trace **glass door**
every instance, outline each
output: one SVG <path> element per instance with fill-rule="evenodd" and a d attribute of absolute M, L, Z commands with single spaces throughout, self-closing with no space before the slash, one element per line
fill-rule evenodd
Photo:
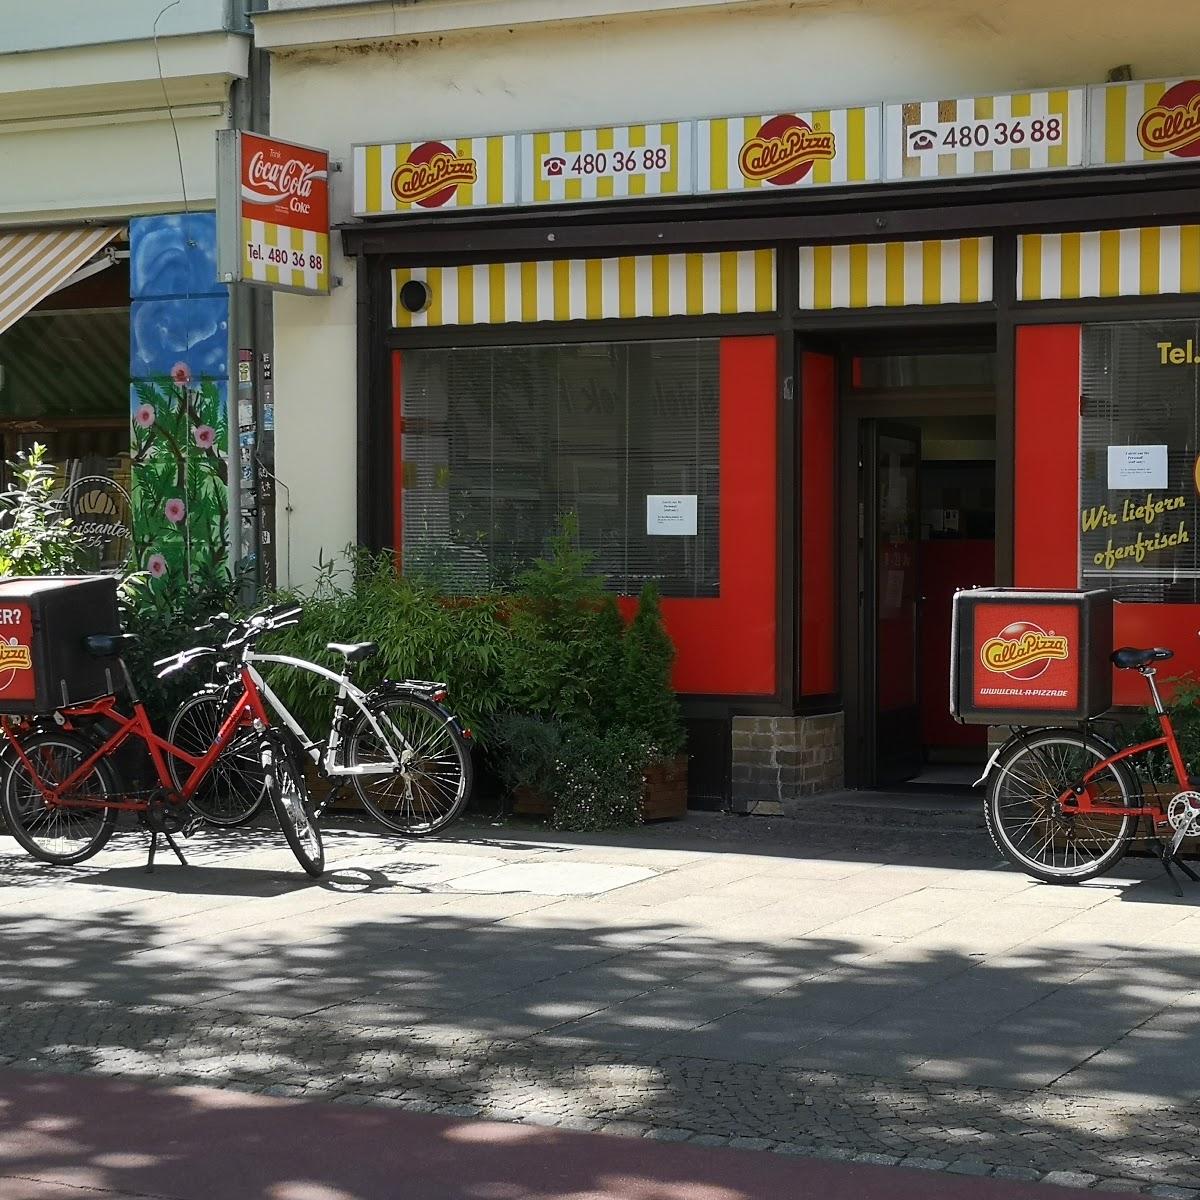
<path fill-rule="evenodd" d="M 920 647 L 920 590 L 918 574 L 921 436 L 918 428 L 877 420 L 863 421 L 862 488 L 861 578 L 864 582 L 862 624 L 867 643 L 862 656 L 864 695 L 873 714 L 874 783 L 879 786 L 906 780 L 919 772 L 922 766 L 919 679 Z"/>

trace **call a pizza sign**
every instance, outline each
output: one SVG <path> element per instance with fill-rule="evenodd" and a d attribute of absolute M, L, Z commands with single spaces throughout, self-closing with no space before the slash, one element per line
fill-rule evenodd
<path fill-rule="evenodd" d="M 1200 156 L 1200 78 L 1123 83 L 1094 88 L 1090 98 L 1091 128 L 1091 162 L 1100 165 L 1185 162 Z"/>
<path fill-rule="evenodd" d="M 842 186 L 928 178 L 947 178 L 1152 162 L 1180 162 L 1200 156 L 1200 77 L 947 98 L 936 97 L 844 108 L 812 109 L 511 134 L 374 143 L 354 146 L 353 214 L 362 217 L 655 196 L 707 195 L 759 189 Z"/>

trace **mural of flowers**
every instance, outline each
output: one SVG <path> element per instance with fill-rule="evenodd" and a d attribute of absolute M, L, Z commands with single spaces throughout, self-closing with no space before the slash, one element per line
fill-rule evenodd
<path fill-rule="evenodd" d="M 130 224 L 132 509 L 135 560 L 162 586 L 226 568 L 229 536 L 227 456 L 230 439 L 227 396 L 228 290 L 215 276 L 215 217 L 210 213 L 135 218 Z"/>
<path fill-rule="evenodd" d="M 133 382 L 133 514 L 135 553 L 156 580 L 169 574 L 183 578 L 224 565 L 228 539 L 227 463 L 221 448 L 228 444 L 228 420 L 224 381 L 210 380 L 175 382 L 175 373 L 183 379 L 187 366 L 178 363 L 184 370 L 149 380 Z M 138 416 L 146 407 L 154 411 L 154 420 L 147 425 Z"/>

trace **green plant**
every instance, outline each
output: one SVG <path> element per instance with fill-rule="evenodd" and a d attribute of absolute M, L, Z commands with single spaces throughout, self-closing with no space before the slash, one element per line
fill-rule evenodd
<path fill-rule="evenodd" d="M 564 734 L 562 724 L 536 717 L 517 713 L 509 713 L 498 718 L 494 727 L 495 763 L 502 782 L 511 793 L 523 788 L 539 796 L 553 797 L 559 781 L 559 764 L 562 759 Z"/>
<path fill-rule="evenodd" d="M 13 486 L 0 495 L 0 576 L 66 574 L 77 569 L 82 549 L 82 537 L 54 494 L 57 478 L 54 468 L 45 463 L 46 446 L 36 442 L 30 451 L 20 453 L 16 461 L 9 464 L 15 481 Z"/>
<path fill-rule="evenodd" d="M 597 682 L 596 661 L 606 653 L 597 647 L 597 616 L 603 609 L 604 595 L 600 580 L 586 573 L 594 557 L 577 546 L 578 525 L 574 513 L 561 516 L 559 529 L 550 541 L 550 553 L 519 574 L 507 607 L 511 644 L 505 671 L 505 688 L 512 711 L 571 722 L 591 720 L 593 693 Z"/>
<path fill-rule="evenodd" d="M 643 777 L 649 749 L 639 733 L 624 726 L 616 726 L 602 733 L 580 728 L 570 729 L 563 735 L 557 763 L 552 823 L 556 829 L 578 831 L 601 831 L 641 824 Z"/>
<path fill-rule="evenodd" d="M 622 707 L 624 721 L 642 732 L 654 758 L 669 758 L 683 752 L 686 738 L 678 701 L 671 684 L 671 671 L 676 652 L 663 623 L 657 588 L 652 582 L 642 588 L 636 614 L 625 635 L 624 689 Z"/>
<path fill-rule="evenodd" d="M 422 580 L 398 576 L 392 556 L 349 549 L 347 567 L 321 562 L 317 583 L 309 594 L 274 597 L 299 601 L 304 611 L 301 623 L 263 640 L 262 649 L 336 665 L 338 661 L 326 648 L 327 642 L 371 640 L 379 645 L 379 653 L 356 670 L 356 681 L 367 690 L 382 678 L 440 680 L 448 685 L 451 705 L 483 745 L 489 741 L 494 716 L 511 708 L 503 682 L 509 632 L 501 617 L 502 599 L 492 596 L 451 600 Z M 268 674 L 272 686 L 305 727 L 313 731 L 327 728 L 335 695 L 331 685 L 310 674 L 281 667 Z"/>
<path fill-rule="evenodd" d="M 1171 697 L 1169 705 L 1172 721 L 1184 760 L 1191 772 L 1200 771 L 1200 679 L 1188 674 L 1163 681 Z M 1175 773 L 1166 750 L 1159 748 L 1137 758 L 1134 765 L 1155 784 L 1176 785 Z M 1162 736 L 1157 716 L 1152 708 L 1147 708 L 1129 734 L 1136 741 L 1148 741 Z"/>
<path fill-rule="evenodd" d="M 123 655 L 152 720 L 163 731 L 179 705 L 196 688 L 199 672 L 212 663 L 201 662 L 195 670 L 178 672 L 160 681 L 153 666 L 154 661 L 205 641 L 193 630 L 217 612 L 225 611 L 236 614 L 238 610 L 238 585 L 221 569 L 194 573 L 187 585 L 181 580 L 155 586 L 145 572 L 135 572 L 124 579 L 118 593 L 122 623 L 126 631 L 138 635 L 139 643 Z"/>

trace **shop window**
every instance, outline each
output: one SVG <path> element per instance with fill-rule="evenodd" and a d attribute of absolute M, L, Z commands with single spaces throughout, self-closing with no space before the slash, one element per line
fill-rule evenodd
<path fill-rule="evenodd" d="M 59 471 L 63 490 L 78 482 L 103 477 L 119 485 L 107 493 L 106 505 L 116 505 L 111 517 L 126 530 L 129 515 L 124 500 L 130 485 L 129 392 L 129 309 L 115 308 L 34 310 L 0 334 L 0 471 L 4 487 L 10 483 L 8 463 L 38 442 L 47 447 L 46 460 Z M 127 534 L 89 544 L 86 565 L 98 569 L 119 568 L 128 549 Z"/>
<path fill-rule="evenodd" d="M 596 556 L 594 568 L 611 591 L 630 595 L 652 580 L 666 596 L 709 597 L 719 594 L 719 341 L 702 340 L 420 350 L 404 354 L 402 380 L 402 553 L 406 571 L 431 575 L 452 592 L 471 593 L 506 584 L 544 550 L 563 512 L 577 513 L 581 545 Z"/>
<path fill-rule="evenodd" d="M 1200 547 L 1197 543 L 1197 523 L 1200 518 L 1198 424 L 1200 417 L 1200 321 L 1155 321 L 1084 326 L 1082 337 L 1082 360 L 1080 524 L 1081 576 L 1083 586 L 1112 588 L 1121 600 L 1184 603 L 1200 602 Z"/>

